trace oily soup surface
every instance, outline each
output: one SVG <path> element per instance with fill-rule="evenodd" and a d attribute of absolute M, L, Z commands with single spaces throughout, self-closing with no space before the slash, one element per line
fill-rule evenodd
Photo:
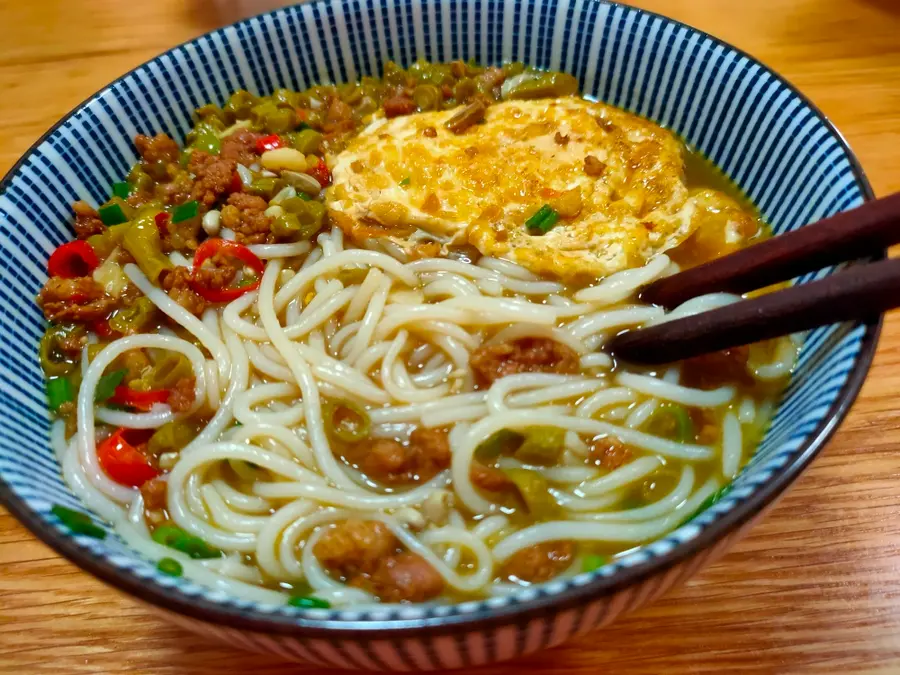
<path fill-rule="evenodd" d="M 523 586 L 589 571 L 678 527 L 725 489 L 754 449 L 793 365 L 796 346 L 790 338 L 736 349 L 651 371 L 616 362 L 603 350 L 607 338 L 621 331 L 740 300 L 723 294 L 698 298 L 670 312 L 639 302 L 636 292 L 652 280 L 743 247 L 768 234 L 749 205 L 675 136 L 644 119 L 576 96 L 574 77 L 509 64 L 500 68 L 420 62 L 405 70 L 388 63 L 383 79 L 257 97 L 244 91 L 199 109 L 185 148 L 163 134 L 134 139 L 141 159 L 104 205 L 73 204 L 76 239 L 53 252 L 39 302 L 50 324 L 39 348 L 54 422 L 53 441 L 66 480 L 86 506 L 168 574 L 183 574 L 247 599 L 302 608 L 468 599 L 513 593 Z M 82 516 L 56 510 L 70 528 L 91 533 Z"/>

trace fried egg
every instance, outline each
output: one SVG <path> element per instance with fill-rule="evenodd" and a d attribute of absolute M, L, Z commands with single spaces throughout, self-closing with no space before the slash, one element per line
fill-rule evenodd
<path fill-rule="evenodd" d="M 330 218 L 358 245 L 381 239 L 401 248 L 410 257 L 445 254 L 452 247 L 470 243 L 483 254 L 514 261 L 537 274 L 566 280 L 595 279 L 637 265 L 682 243 L 712 211 L 740 221 L 754 218 L 725 195 L 708 189 L 693 194 L 685 183 L 682 144 L 673 134 L 648 121 L 613 107 L 572 96 L 559 99 L 503 102 L 488 107 L 482 121 L 456 134 L 444 126 L 460 109 L 375 119 L 331 161 L 334 183 L 325 196 Z M 546 204 L 560 214 L 557 223 L 544 234 L 529 228 L 525 222 Z M 756 231 L 743 221 L 730 224 L 734 232 Z"/>

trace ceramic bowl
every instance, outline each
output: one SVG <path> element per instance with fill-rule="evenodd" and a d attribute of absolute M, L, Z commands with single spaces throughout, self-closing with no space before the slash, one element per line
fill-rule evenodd
<path fill-rule="evenodd" d="M 130 140 L 137 133 L 165 132 L 181 140 L 191 125 L 191 110 L 209 101 L 220 102 L 238 87 L 265 94 L 280 86 L 301 90 L 314 83 L 351 81 L 362 75 L 379 75 L 388 58 L 407 65 L 418 56 L 431 60 L 471 59 L 486 65 L 516 60 L 577 75 L 586 94 L 633 111 L 674 130 L 716 163 L 752 198 L 777 234 L 789 231 L 872 198 L 871 189 L 850 150 L 823 114 L 786 81 L 749 56 L 709 35 L 655 14 L 598 0 L 333 0 L 298 5 L 246 20 L 175 48 L 128 73 L 84 102 L 40 139 L 3 180 L 0 195 L 0 499 L 27 528 L 61 554 L 104 581 L 152 605 L 177 624 L 237 645 L 319 665 L 388 670 L 425 670 L 485 664 L 532 652 L 601 626 L 649 602 L 724 551 L 794 481 L 835 431 L 860 389 L 876 345 L 880 322 L 838 325 L 812 331 L 805 338 L 796 371 L 761 445 L 726 497 L 690 523 L 594 572 L 524 590 L 518 595 L 456 605 L 425 605 L 370 611 L 304 610 L 243 602 L 185 579 L 160 576 L 153 563 L 130 549 L 113 533 L 102 541 L 69 534 L 49 512 L 54 502 L 83 509 L 64 482 L 48 441 L 49 421 L 42 378 L 35 351 L 45 323 L 33 299 L 44 282 L 47 255 L 71 236 L 70 203 L 77 198 L 100 204 L 137 158 Z M 798 280 L 802 283 L 833 272 L 826 270 Z"/>

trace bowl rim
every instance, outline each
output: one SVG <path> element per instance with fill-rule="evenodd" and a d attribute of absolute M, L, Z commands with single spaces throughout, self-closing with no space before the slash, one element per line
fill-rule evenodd
<path fill-rule="evenodd" d="M 119 568 L 43 520 L 0 476 L 0 503 L 29 531 L 57 553 L 105 583 L 158 609 L 225 627 L 262 633 L 321 638 L 399 639 L 414 636 L 455 634 L 512 623 L 523 625 L 536 618 L 578 607 L 632 585 L 669 571 L 744 526 L 774 504 L 831 439 L 851 409 L 870 370 L 883 325 L 884 313 L 863 322 L 865 329 L 854 367 L 820 424 L 809 435 L 789 463 L 775 470 L 767 481 L 700 530 L 697 535 L 662 554 L 604 576 L 551 593 L 493 608 L 483 606 L 472 612 L 457 612 L 412 619 L 312 619 L 305 611 L 294 614 L 271 614 L 252 608 L 229 607 L 202 597 L 187 596 L 178 589 L 145 582 L 133 573 Z M 748 52 L 691 25 L 662 14 L 612 0 L 588 0 L 595 4 L 622 9 L 663 21 L 689 31 L 731 51 L 764 70 L 806 106 L 836 140 L 847 159 L 865 203 L 876 197 L 864 169 L 844 136 L 818 106 L 786 78 Z M 39 146 L 88 104 L 127 77 L 168 54 L 222 32 L 303 5 L 329 4 L 330 0 L 303 0 L 297 5 L 276 8 L 209 31 L 170 48 L 128 70 L 77 104 L 33 143 L 0 180 L 0 195 L 4 194 L 18 172 Z M 871 259 L 884 259 L 888 253 L 881 249 Z"/>

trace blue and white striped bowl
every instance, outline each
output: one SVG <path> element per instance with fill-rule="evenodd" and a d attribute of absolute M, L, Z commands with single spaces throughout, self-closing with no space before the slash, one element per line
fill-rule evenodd
<path fill-rule="evenodd" d="M 244 603 L 184 579 L 164 577 L 113 534 L 102 541 L 67 534 L 49 513 L 52 503 L 80 506 L 62 479 L 48 441 L 48 414 L 35 349 L 44 324 L 33 299 L 45 279 L 45 261 L 55 247 L 71 238 L 70 203 L 77 198 L 100 203 L 136 158 L 130 139 L 137 133 L 165 132 L 183 139 L 194 108 L 211 100 L 221 102 L 236 88 L 264 94 L 281 85 L 300 90 L 314 83 L 345 81 L 380 73 L 385 61 L 473 59 L 484 64 L 516 60 L 576 74 L 588 95 L 637 112 L 675 130 L 714 161 L 748 193 L 778 234 L 859 204 L 873 196 L 865 176 L 839 134 L 815 107 L 789 84 L 749 56 L 708 35 L 659 16 L 599 0 L 333 0 L 299 5 L 251 19 L 179 46 L 131 72 L 87 100 L 38 141 L 0 185 L 0 499 L 37 536 L 84 569 L 160 609 L 174 622 L 238 645 L 322 665 L 391 670 L 425 670 L 483 664 L 525 654 L 611 622 L 622 613 L 644 605 L 724 551 L 805 468 L 836 429 L 860 389 L 875 348 L 881 322 L 835 326 L 812 331 L 803 346 L 797 370 L 762 445 L 727 497 L 687 525 L 591 574 L 549 583 L 511 597 L 447 606 L 428 605 L 366 612 L 294 609 Z"/>

